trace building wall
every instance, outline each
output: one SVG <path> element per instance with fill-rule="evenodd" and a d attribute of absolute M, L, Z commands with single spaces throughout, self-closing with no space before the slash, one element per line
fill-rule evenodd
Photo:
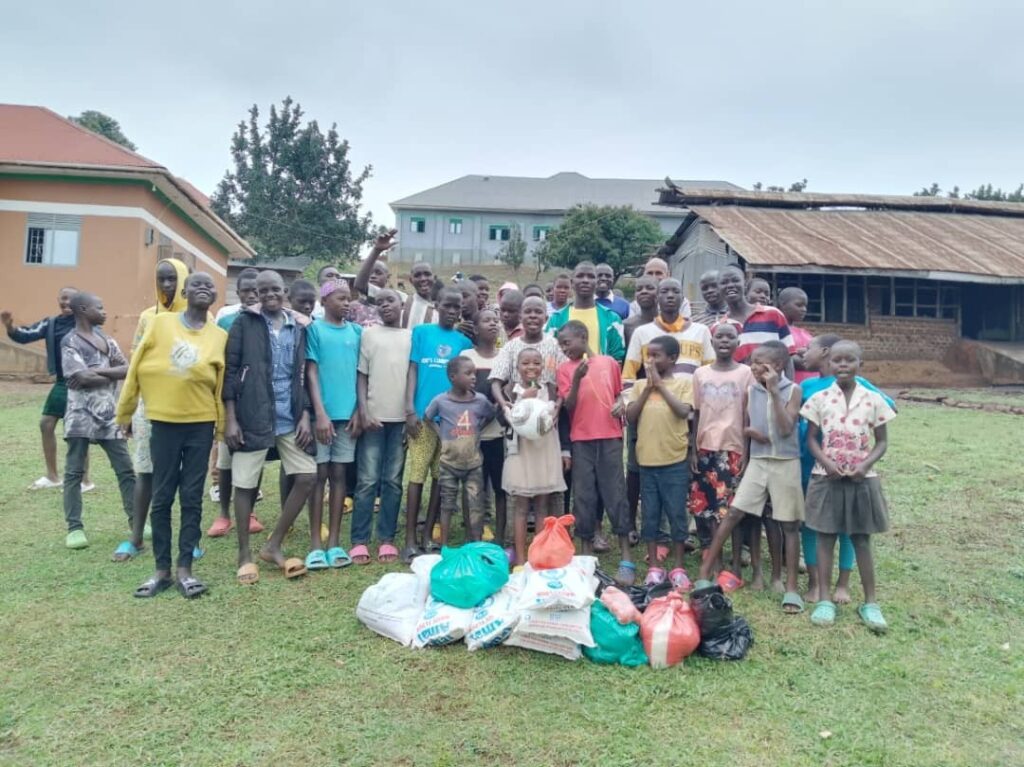
<path fill-rule="evenodd" d="M 869 315 L 867 325 L 846 324 L 806 323 L 806 329 L 815 335 L 831 333 L 856 342 L 861 345 L 866 359 L 879 360 L 944 360 L 951 348 L 960 341 L 956 320 L 950 320 Z"/>

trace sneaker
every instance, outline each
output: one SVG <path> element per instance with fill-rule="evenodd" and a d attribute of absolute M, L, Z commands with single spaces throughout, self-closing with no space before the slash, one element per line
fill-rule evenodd
<path fill-rule="evenodd" d="M 212 484 L 209 490 L 209 496 L 212 502 L 216 503 L 220 503 L 220 490 L 218 484 Z"/>
<path fill-rule="evenodd" d="M 207 532 L 207 536 L 212 538 L 221 537 L 227 535 L 232 528 L 232 522 L 230 518 L 224 517 L 218 517 L 210 527 Z"/>
<path fill-rule="evenodd" d="M 83 530 L 80 529 L 69 532 L 66 537 L 65 544 L 68 549 L 72 549 L 74 550 L 87 548 L 89 544 L 86 536 Z"/>
<path fill-rule="evenodd" d="M 258 519 L 254 513 L 250 515 L 249 526 L 249 530 L 250 534 L 263 532 L 265 528 L 263 525 Z"/>

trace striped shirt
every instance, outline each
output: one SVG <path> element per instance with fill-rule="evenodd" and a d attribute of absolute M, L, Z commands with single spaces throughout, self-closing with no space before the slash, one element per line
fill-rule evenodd
<path fill-rule="evenodd" d="M 679 317 L 676 323 L 670 325 L 664 322 L 660 317 L 656 317 L 654 322 L 638 327 L 632 334 L 622 373 L 625 388 L 629 388 L 636 379 L 644 378 L 644 366 L 647 360 L 647 351 L 649 343 L 659 336 L 672 335 L 678 342 L 681 350 L 672 372 L 677 376 L 689 379 L 698 368 L 715 360 L 715 354 L 709 329 L 705 326 Z"/>
<path fill-rule="evenodd" d="M 757 347 L 768 341 L 780 341 L 785 344 L 792 355 L 796 350 L 795 341 L 784 315 L 776 308 L 758 304 L 752 313 L 743 324 L 743 328 L 739 338 L 740 343 L 733 356 L 735 361 L 742 363 L 748 363 L 750 356 Z"/>

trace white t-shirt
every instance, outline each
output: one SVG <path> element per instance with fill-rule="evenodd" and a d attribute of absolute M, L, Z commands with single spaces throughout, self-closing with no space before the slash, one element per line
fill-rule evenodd
<path fill-rule="evenodd" d="M 358 372 L 367 375 L 367 409 L 370 415 L 382 422 L 400 422 L 405 420 L 405 399 L 406 381 L 411 349 L 411 331 L 403 328 L 393 328 L 380 325 L 366 328 L 361 334 L 359 351 Z"/>

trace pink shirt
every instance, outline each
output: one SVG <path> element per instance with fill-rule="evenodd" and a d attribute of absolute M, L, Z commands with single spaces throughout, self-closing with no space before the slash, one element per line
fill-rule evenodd
<path fill-rule="evenodd" d="M 719 371 L 710 366 L 704 366 L 695 371 L 693 378 L 694 394 L 694 408 L 699 411 L 699 417 L 696 443 L 699 450 L 716 451 L 745 452 L 746 440 L 743 434 L 748 390 L 755 382 L 749 367 L 742 364 L 732 371 Z"/>
<path fill-rule="evenodd" d="M 571 416 L 570 440 L 575 441 L 585 441 L 605 439 L 620 439 L 622 435 L 622 422 L 611 415 L 611 411 L 622 389 L 621 375 L 618 363 L 610 356 L 599 355 L 588 358 L 588 371 L 579 384 L 576 404 Z M 557 395 L 563 400 L 568 396 L 575 371 L 583 360 L 569 360 L 558 366 L 557 373 Z"/>
<path fill-rule="evenodd" d="M 813 339 L 813 335 L 805 329 L 790 324 L 791 333 L 795 344 L 795 349 L 799 352 L 805 351 Z M 798 384 L 807 379 L 817 377 L 818 373 L 807 371 L 795 371 L 795 382 Z"/>

